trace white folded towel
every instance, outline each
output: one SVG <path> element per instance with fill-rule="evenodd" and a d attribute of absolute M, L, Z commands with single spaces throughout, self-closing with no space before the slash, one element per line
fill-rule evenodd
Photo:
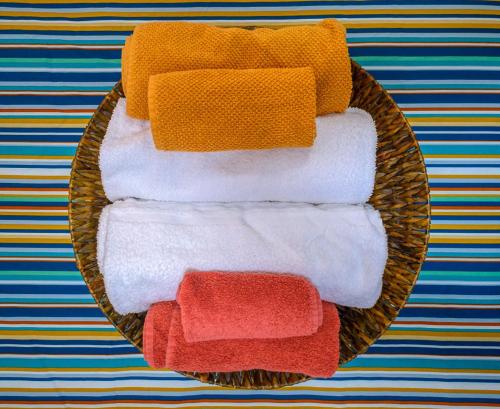
<path fill-rule="evenodd" d="M 101 147 L 100 162 L 102 181 L 106 195 L 112 201 L 132 197 L 144 199 L 184 202 L 217 202 L 272 201 L 322 203 L 365 203 L 373 192 L 376 164 L 376 129 L 371 116 L 363 110 L 351 108 L 344 113 L 326 115 L 317 118 L 317 135 L 313 147 L 307 148 L 210 152 L 178 152 L 158 151 L 154 146 L 149 121 L 136 120 L 126 115 L 126 99 L 120 99 L 114 111 Z"/>
<path fill-rule="evenodd" d="M 141 201 L 130 199 L 109 205 L 102 211 L 98 234 L 98 263 L 104 278 L 107 294 L 115 309 L 121 314 L 146 311 L 152 303 L 175 299 L 177 288 L 186 270 L 250 271 L 281 272 L 306 276 L 317 287 L 322 299 L 342 305 L 365 308 L 373 306 L 381 292 L 382 278 L 387 256 L 387 241 L 382 221 L 378 212 L 368 205 L 319 205 L 284 203 L 200 203 L 196 204 Z"/>

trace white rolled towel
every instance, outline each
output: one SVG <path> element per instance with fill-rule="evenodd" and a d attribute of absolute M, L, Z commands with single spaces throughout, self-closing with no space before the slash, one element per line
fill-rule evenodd
<path fill-rule="evenodd" d="M 145 201 L 130 199 L 109 204 L 101 214 L 98 236 L 98 263 L 104 278 L 107 294 L 115 309 L 121 314 L 146 311 L 152 303 L 175 299 L 177 288 L 187 270 L 218 271 L 255 271 L 292 273 L 306 277 L 316 286 L 323 300 L 347 306 L 365 308 L 373 306 L 380 296 L 383 273 L 387 256 L 387 240 L 380 214 L 369 205 L 340 205 L 330 204 L 318 205 L 286 203 L 176 203 Z"/>
<path fill-rule="evenodd" d="M 365 203 L 372 194 L 375 179 L 377 134 L 374 122 L 368 112 L 351 107 L 345 113 L 325 115 L 317 118 L 317 134 L 314 145 L 310 148 L 300 148 L 212 152 L 170 152 L 157 150 L 154 146 L 149 121 L 136 120 L 126 115 L 126 99 L 120 99 L 114 111 L 100 150 L 100 166 L 103 185 L 107 197 L 112 201 L 131 197 L 166 201 L 189 202 L 224 202 L 271 201 L 322 203 Z"/>

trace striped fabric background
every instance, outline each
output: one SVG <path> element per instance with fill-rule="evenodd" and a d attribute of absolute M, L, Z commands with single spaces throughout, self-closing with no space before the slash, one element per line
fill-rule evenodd
<path fill-rule="evenodd" d="M 421 0 L 375 1 L 259 0 L 150 2 L 138 0 L 6 0 L 0 2 L 0 408 L 205 408 L 209 407 L 396 408 L 442 408 L 500 406 L 500 2 L 492 0 Z M 120 47 L 136 23 L 152 20 L 195 20 L 227 25 L 275 25 L 310 23 L 327 16 L 338 18 L 347 25 L 351 55 L 387 88 L 412 122 L 425 156 L 432 190 L 432 233 L 428 257 L 409 303 L 384 337 L 363 355 L 340 370 L 333 379 L 315 380 L 280 391 L 233 391 L 201 384 L 171 372 L 149 370 L 136 350 L 120 337 L 95 305 L 75 266 L 68 230 L 67 193 L 71 161 L 83 129 L 96 106 L 120 76 Z"/>

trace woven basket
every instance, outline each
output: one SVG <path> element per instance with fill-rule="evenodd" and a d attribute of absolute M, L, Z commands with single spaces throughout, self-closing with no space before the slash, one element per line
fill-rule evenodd
<path fill-rule="evenodd" d="M 338 307 L 341 320 L 340 349 L 340 364 L 344 364 L 365 351 L 388 327 L 398 314 L 412 290 L 426 253 L 430 220 L 429 190 L 424 162 L 414 134 L 395 102 L 371 76 L 357 64 L 352 62 L 353 92 L 350 106 L 362 108 L 371 114 L 376 123 L 378 139 L 376 185 L 370 203 L 380 211 L 388 237 L 389 258 L 385 269 L 382 294 L 376 305 L 370 309 Z M 119 98 L 124 96 L 119 82 L 105 98 L 91 119 L 78 146 L 71 173 L 69 215 L 71 235 L 78 267 L 98 305 L 117 329 L 131 342 L 141 350 L 144 314 L 130 314 L 123 316 L 115 312 L 106 295 L 102 276 L 99 271 L 96 260 L 96 234 L 99 216 L 103 207 L 109 203 L 103 191 L 98 163 L 99 149 L 113 110 Z M 228 373 L 185 373 L 185 375 L 213 384 L 238 388 L 257 389 L 272 389 L 294 384 L 309 379 L 306 375 L 254 370 Z"/>

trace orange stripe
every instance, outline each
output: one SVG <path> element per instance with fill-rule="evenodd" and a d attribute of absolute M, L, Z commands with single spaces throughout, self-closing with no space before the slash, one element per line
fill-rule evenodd
<path fill-rule="evenodd" d="M 37 108 L 16 108 L 14 109 L 0 108 L 0 112 L 43 112 L 72 113 L 92 113 L 95 111 L 91 109 L 61 109 L 49 108 L 45 109 Z"/>

